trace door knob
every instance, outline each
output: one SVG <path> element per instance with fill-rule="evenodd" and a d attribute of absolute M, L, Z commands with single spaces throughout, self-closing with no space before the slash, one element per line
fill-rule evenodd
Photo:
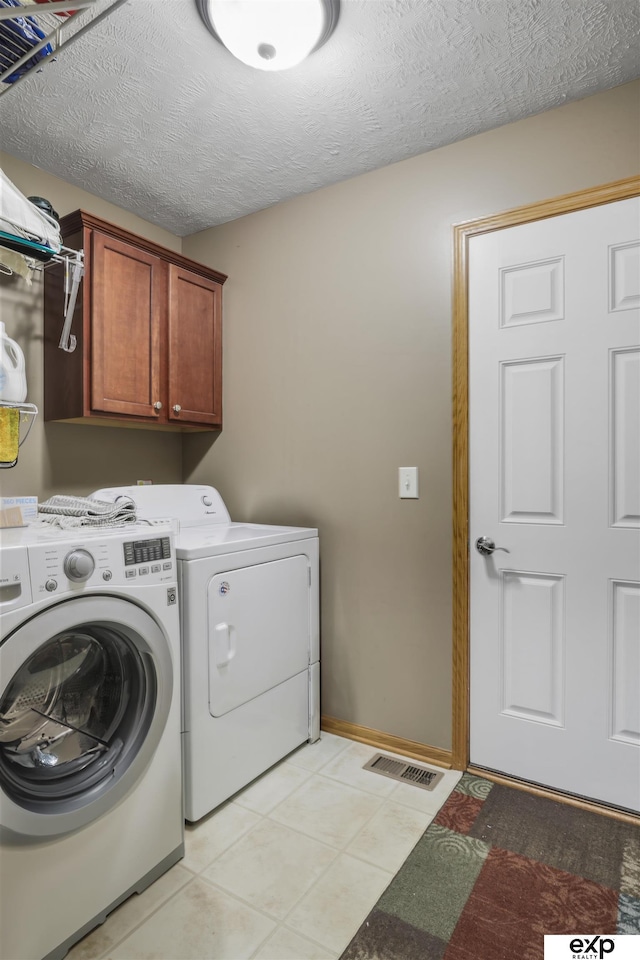
<path fill-rule="evenodd" d="M 181 407 L 179 404 L 175 404 L 173 407 L 173 409 L 174 413 L 179 414 L 181 411 Z"/>
<path fill-rule="evenodd" d="M 156 401 L 153 405 L 153 406 L 156 411 L 160 411 L 162 409 L 163 405 L 161 401 Z"/>
<path fill-rule="evenodd" d="M 482 536 L 476 540 L 475 545 L 478 552 L 484 556 L 488 556 L 497 550 L 501 550 L 508 553 L 511 552 L 506 548 L 500 547 L 496 547 L 495 543 L 490 537 Z"/>

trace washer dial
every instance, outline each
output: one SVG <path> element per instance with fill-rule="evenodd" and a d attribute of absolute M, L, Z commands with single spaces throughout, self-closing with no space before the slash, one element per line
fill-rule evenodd
<path fill-rule="evenodd" d="M 64 571 L 69 580 L 76 582 L 83 582 L 89 579 L 95 568 L 95 562 L 93 557 L 87 550 L 81 549 L 75 549 L 66 556 L 64 562 Z"/>

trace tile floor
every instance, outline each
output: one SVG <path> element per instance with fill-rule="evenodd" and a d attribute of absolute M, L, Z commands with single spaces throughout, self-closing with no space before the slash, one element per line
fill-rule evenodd
<path fill-rule="evenodd" d="M 68 953 L 68 960 L 103 958 L 113 960 L 327 960 L 337 959 L 462 775 L 448 770 L 432 793 L 361 769 L 377 749 L 323 732 L 320 742 L 305 745 L 196 825 L 186 825 L 186 857 L 139 896 L 131 897 Z"/>

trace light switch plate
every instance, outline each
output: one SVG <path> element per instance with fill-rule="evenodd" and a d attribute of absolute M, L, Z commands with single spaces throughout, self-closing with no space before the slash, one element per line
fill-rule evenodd
<path fill-rule="evenodd" d="M 419 497 L 418 488 L 418 467 L 399 467 L 399 498 L 413 498 L 417 499 Z"/>

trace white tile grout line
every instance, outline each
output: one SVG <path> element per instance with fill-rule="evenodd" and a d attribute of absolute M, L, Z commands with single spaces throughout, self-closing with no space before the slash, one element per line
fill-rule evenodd
<path fill-rule="evenodd" d="M 360 829 L 341 846 L 337 847 L 319 840 L 289 824 L 285 825 L 276 820 L 271 821 L 281 826 L 286 826 L 293 831 L 310 838 L 321 844 L 334 852 L 334 857 L 319 874 L 312 885 L 297 898 L 283 918 L 279 918 L 262 910 L 249 901 L 236 894 L 232 894 L 229 890 L 201 875 L 201 879 L 215 888 L 239 901 L 269 919 L 277 922 L 278 927 L 286 927 L 287 930 L 311 941 L 323 949 L 333 952 L 333 948 L 329 948 L 327 944 L 321 943 L 287 926 L 286 921 L 303 899 L 312 893 L 313 889 L 319 884 L 325 875 L 334 865 L 339 856 L 346 855 L 364 864 L 387 874 L 390 883 L 399 871 L 402 865 L 395 871 L 390 871 L 359 856 L 355 853 L 349 852 L 348 848 L 368 825 L 373 818 L 381 811 L 387 802 L 399 803 L 389 796 L 383 798 L 375 797 L 382 800 L 376 810 L 365 820 Z M 457 779 L 452 785 L 448 793 L 444 796 L 440 805 L 434 812 L 428 814 L 431 819 L 407 854 L 407 858 L 430 824 L 446 801 L 457 783 Z M 245 838 L 258 827 L 258 823 L 245 834 L 227 849 L 228 852 L 241 839 Z M 359 789 L 350 784 L 344 783 L 342 784 L 367 796 L 374 796 L 364 791 Z M 253 958 L 271 935 L 275 934 L 274 929 L 256 949 L 252 955 Z M 261 820 L 271 820 L 270 814 L 265 814 Z M 295 788 L 289 796 L 293 796 L 302 785 Z M 332 782 L 343 782 L 333 780 L 327 776 L 323 778 Z M 380 897 L 377 897 L 369 907 L 372 908 Z M 346 948 L 351 938 L 349 939 L 342 949 Z M 270 813 L 275 812 L 276 807 Z M 213 863 L 219 858 L 215 858 Z"/>
<path fill-rule="evenodd" d="M 392 795 L 381 798 L 377 795 L 368 792 L 343 781 L 324 775 L 323 779 L 333 783 L 340 783 L 366 796 L 375 797 L 381 801 L 376 809 L 366 820 L 358 831 L 342 847 L 334 847 L 300 830 L 296 830 L 296 826 L 280 824 L 277 820 L 271 821 L 310 838 L 334 851 L 335 855 L 328 865 L 322 870 L 310 888 L 297 899 L 285 916 L 281 919 L 275 917 L 203 876 L 203 872 L 213 865 L 219 857 L 231 850 L 236 843 L 245 838 L 257 827 L 262 820 L 271 820 L 271 815 L 278 807 L 292 796 L 315 775 L 323 776 L 320 771 L 329 763 L 337 757 L 355 741 L 347 741 L 344 747 L 329 759 L 316 770 L 310 771 L 310 776 L 292 790 L 290 794 L 277 804 L 266 814 L 261 814 L 256 811 L 250 811 L 261 817 L 259 821 L 241 835 L 231 844 L 222 851 L 198 873 L 186 866 L 182 868 L 192 874 L 192 878 L 158 905 L 158 907 L 145 916 L 121 938 L 113 943 L 107 950 L 100 954 L 99 960 L 106 960 L 112 950 L 116 948 L 136 931 L 160 910 L 166 907 L 171 900 L 182 893 L 198 878 L 210 886 L 253 910 L 272 922 L 276 921 L 276 926 L 259 945 L 251 956 L 254 957 L 271 936 L 281 927 L 285 927 L 288 931 L 308 940 L 324 950 L 328 950 L 333 953 L 333 949 L 291 928 L 286 926 L 286 920 L 304 897 L 308 895 L 330 869 L 341 854 L 347 853 L 347 849 L 380 811 L 387 802 L 392 802 L 411 807 L 399 800 L 393 800 Z M 374 867 L 389 875 L 389 884 L 401 868 L 402 864 L 396 872 L 391 872 L 354 854 L 350 853 L 348 855 L 369 866 Z M 433 820 L 450 795 L 462 774 L 461 772 L 443 799 L 441 804 L 432 815 Z M 458 771 L 445 771 L 445 773 L 458 773 Z M 350 941 L 343 946 L 344 950 Z M 408 857 L 416 844 L 407 855 Z M 233 802 L 231 798 L 227 803 Z M 422 835 L 415 841 L 417 843 Z M 181 865 L 180 860 L 176 866 Z M 283 762 L 289 762 L 286 758 Z M 268 772 L 262 776 L 268 776 Z M 428 829 L 429 823 L 424 830 Z"/>
<path fill-rule="evenodd" d="M 323 870 L 318 875 L 311 886 L 300 894 L 300 895 L 293 903 L 285 915 L 281 918 L 269 913 L 237 894 L 231 893 L 228 889 L 201 875 L 198 878 L 213 888 L 239 902 L 245 906 L 249 907 L 255 912 L 276 923 L 276 928 L 269 933 L 252 954 L 251 957 L 255 957 L 255 955 L 264 945 L 269 937 L 273 935 L 279 927 L 285 927 L 289 931 L 304 939 L 309 940 L 321 948 L 330 952 L 335 952 L 326 944 L 318 941 L 286 925 L 286 921 L 292 913 L 304 898 L 312 893 L 313 889 L 319 884 L 325 875 L 335 864 L 339 857 L 346 854 L 346 850 L 342 848 L 329 847 L 335 855 Z M 361 858 L 351 857 L 368 866 L 372 866 L 389 877 L 387 887 L 396 874 L 381 868 L 364 861 Z M 369 909 L 370 910 L 379 897 L 374 900 Z M 344 945 L 343 950 L 350 941 L 351 937 Z M 300 834 L 308 837 L 308 834 Z"/>
<path fill-rule="evenodd" d="M 381 867 L 377 864 L 373 864 L 354 853 L 348 851 L 349 847 L 377 814 L 382 810 L 386 803 L 393 802 L 390 796 L 383 798 L 382 802 L 375 812 L 370 816 L 352 838 L 341 848 L 330 848 L 336 850 L 336 855 L 332 860 L 318 876 L 311 887 L 298 898 L 287 913 L 282 920 L 280 920 L 276 929 L 283 928 L 290 932 L 307 939 L 322 949 L 334 953 L 333 948 L 329 948 L 327 944 L 321 943 L 306 934 L 303 934 L 287 925 L 287 920 L 302 900 L 311 893 L 314 888 L 319 884 L 324 876 L 334 865 L 339 856 L 346 855 L 368 866 L 372 866 L 389 876 L 389 882 L 385 888 L 385 891 L 389 884 L 395 877 L 410 854 L 432 822 L 454 788 L 458 780 L 452 785 L 450 790 L 443 799 L 441 804 L 435 812 L 428 814 L 431 818 L 429 822 L 417 838 L 415 842 L 401 864 L 396 871 L 388 871 Z M 339 957 L 351 940 L 359 928 L 360 924 L 366 917 L 384 891 L 372 902 L 362 919 L 358 924 L 354 932 L 347 941 L 341 948 L 337 955 Z M 267 941 L 268 936 L 252 955 L 253 959 L 261 948 Z M 276 931 L 272 931 L 269 937 L 273 936 Z M 290 828 L 295 830 L 295 826 Z"/>
<path fill-rule="evenodd" d="M 389 876 L 389 884 L 399 871 L 402 865 L 394 872 L 385 869 L 377 864 L 373 864 L 354 853 L 349 853 L 348 848 L 381 810 L 387 802 L 399 803 L 390 797 L 385 797 L 374 812 L 367 819 L 353 837 L 340 847 L 335 847 L 292 827 L 288 827 L 303 836 L 309 837 L 332 851 L 336 854 L 318 876 L 310 888 L 302 893 L 299 898 L 295 901 L 283 918 L 279 918 L 272 915 L 227 889 L 203 876 L 203 872 L 213 865 L 219 857 L 231 850 L 234 845 L 246 837 L 259 826 L 260 821 L 271 819 L 269 814 L 260 815 L 260 820 L 222 851 L 199 873 L 195 873 L 190 867 L 182 866 L 186 871 L 192 874 L 192 878 L 185 883 L 130 929 L 123 937 L 111 944 L 107 951 L 100 955 L 100 960 L 108 957 L 109 953 L 129 937 L 160 910 L 167 906 L 172 899 L 183 893 L 188 886 L 198 879 L 225 895 L 233 899 L 269 920 L 277 925 L 259 945 L 251 956 L 254 957 L 271 936 L 281 927 L 285 927 L 288 931 L 308 940 L 324 950 L 334 951 L 326 945 L 287 926 L 286 921 L 304 897 L 308 895 L 335 863 L 339 856 L 345 854 L 368 866 L 372 866 Z M 456 785 L 457 779 L 438 808 L 431 816 L 433 820 Z M 407 855 L 407 858 L 424 833 L 422 832 Z M 350 784 L 343 784 L 353 789 L 358 790 Z M 289 796 L 293 795 L 299 787 L 296 787 Z M 343 947 L 343 951 L 350 941 L 351 937 Z M 373 796 L 360 790 L 365 796 Z M 370 909 L 375 905 L 376 899 L 371 905 Z M 280 826 L 286 826 L 274 820 Z M 425 826 L 426 831 L 430 823 Z"/>
<path fill-rule="evenodd" d="M 260 815 L 260 820 L 216 856 L 200 873 L 194 873 L 189 867 L 183 867 L 194 876 L 184 884 L 154 910 L 144 917 L 121 938 L 112 944 L 100 957 L 105 959 L 112 950 L 116 948 L 159 911 L 168 905 L 173 898 L 183 893 L 188 886 L 198 879 L 227 896 L 248 907 L 276 924 L 276 928 L 270 932 L 253 953 L 252 957 L 259 951 L 269 937 L 275 933 L 278 927 L 286 925 L 286 920 L 305 896 L 309 894 L 334 864 L 339 856 L 345 853 L 348 846 L 360 832 L 359 829 L 343 846 L 335 847 L 317 839 L 291 825 L 290 829 L 321 844 L 331 850 L 334 854 L 333 858 L 319 874 L 309 889 L 302 892 L 292 905 L 283 918 L 277 918 L 236 894 L 232 893 L 226 888 L 203 876 L 204 871 L 208 869 L 224 854 L 228 853 L 235 845 L 248 836 L 259 826 L 262 821 L 268 820 L 281 826 L 286 826 L 270 818 L 270 814 Z M 362 825 L 361 829 L 365 828 L 370 821 L 380 810 L 385 802 L 385 798 L 375 798 L 381 800 L 376 809 L 366 820 Z M 390 883 L 395 874 L 380 867 L 376 868 L 387 874 Z M 358 792 L 369 797 L 373 795 L 347 784 L 343 784 Z M 328 945 L 312 941 L 324 950 L 332 950 Z M 303 784 L 299 784 L 288 796 L 293 796 Z M 369 866 L 375 866 L 357 857 L 352 857 Z M 337 782 L 325 777 L 330 782 Z M 278 805 L 269 813 L 274 812 Z M 298 932 L 297 936 L 304 936 Z"/>
<path fill-rule="evenodd" d="M 259 811 L 254 808 L 244 804 L 239 799 L 245 791 L 257 784 L 263 778 L 259 778 L 233 796 L 229 801 L 235 803 L 244 810 L 247 810 L 259 816 L 267 816 L 278 806 L 311 778 L 316 773 L 300 766 L 293 767 L 302 773 L 307 773 L 306 777 L 293 787 L 290 792 L 285 797 L 278 801 L 265 813 Z M 269 771 L 262 776 L 267 777 L 272 771 Z"/>
<path fill-rule="evenodd" d="M 287 926 L 284 921 L 280 921 L 276 927 L 260 944 L 251 955 L 249 960 L 253 960 L 265 945 L 278 931 L 283 930 L 303 940 L 306 940 L 321 950 L 326 951 L 332 955 L 339 957 L 348 944 L 336 955 L 333 948 L 328 948 L 325 944 L 321 943 L 308 935 Z"/>
<path fill-rule="evenodd" d="M 112 950 L 114 950 L 123 942 L 170 902 L 174 897 L 181 893 L 197 879 L 199 875 L 193 874 L 190 880 L 188 880 L 177 890 L 160 903 L 158 906 L 147 914 L 124 935 L 114 942 L 95 959 L 97 960 L 106 960 L 109 956 Z M 99 930 L 101 925 L 88 932 L 87 937 L 97 930 Z M 180 860 L 170 870 L 181 864 Z M 104 922 L 106 923 L 112 914 L 109 914 Z M 124 903 L 128 903 L 131 898 L 128 898 Z M 74 948 L 78 945 L 74 943 Z M 81 939 L 78 943 L 82 943 Z"/>
<path fill-rule="evenodd" d="M 386 890 L 388 886 L 397 874 L 406 860 L 407 857 L 396 871 L 389 871 L 381 867 L 377 864 L 373 864 L 354 853 L 348 852 L 348 848 L 356 839 L 360 834 L 379 813 L 388 802 L 397 802 L 392 800 L 390 796 L 383 798 L 376 810 L 369 816 L 358 831 L 342 846 L 338 848 L 330 848 L 336 850 L 336 855 L 315 880 L 313 885 L 303 894 L 296 901 L 282 920 L 281 925 L 286 926 L 286 921 L 302 900 L 311 893 L 314 888 L 319 884 L 324 876 L 333 866 L 340 855 L 347 855 L 368 866 L 372 866 L 389 876 L 389 881 L 384 889 Z M 431 822 L 435 817 L 448 798 L 457 782 L 452 784 L 451 789 L 443 798 L 442 803 L 438 808 L 431 816 Z M 421 834 L 417 837 L 416 842 L 411 848 L 407 856 L 408 857 L 421 838 L 425 831 L 423 830 Z M 373 901 L 368 910 L 373 908 L 382 893 Z M 327 944 L 318 944 L 324 949 L 330 949 Z M 344 950 L 350 941 L 351 938 L 343 945 L 341 953 Z M 369 796 L 374 796 L 361 789 L 359 792 Z M 357 791 L 358 789 L 350 784 L 344 784 Z M 332 780 L 328 776 L 323 779 Z M 295 830 L 295 826 L 291 826 L 291 829 Z M 424 829 L 428 829 L 429 823 Z M 354 935 L 360 925 L 359 923 Z M 342 782 L 340 781 L 331 781 L 334 782 Z M 309 836 L 307 833 L 303 835 Z M 292 930 L 288 926 L 287 929 Z M 303 831 L 296 831 L 301 833 Z"/>
<path fill-rule="evenodd" d="M 100 955 L 100 960 L 108 958 L 109 954 L 161 910 L 168 906 L 169 902 L 184 892 L 195 880 L 199 880 L 228 897 L 247 907 L 270 921 L 275 922 L 276 926 L 258 946 L 251 956 L 254 957 L 271 936 L 281 927 L 294 934 L 310 941 L 323 950 L 327 950 L 333 953 L 333 949 L 309 936 L 287 926 L 286 921 L 304 897 L 310 894 L 314 888 L 335 863 L 339 856 L 345 854 L 367 866 L 371 866 L 387 875 L 390 883 L 402 867 L 402 863 L 396 872 L 389 871 L 364 859 L 356 854 L 348 852 L 347 848 L 354 841 L 361 831 L 358 831 L 355 836 L 348 841 L 346 845 L 340 848 L 335 848 L 325 844 L 335 855 L 318 876 L 310 888 L 302 893 L 299 898 L 295 901 L 283 918 L 275 917 L 249 901 L 210 880 L 201 873 L 194 873 L 189 867 L 182 867 L 193 876 L 182 885 L 155 908 L 146 915 L 120 938 L 112 943 L 107 950 Z M 233 847 L 235 843 L 247 836 L 259 824 L 255 824 L 250 830 L 219 854 L 204 870 L 208 869 L 221 856 Z M 384 807 L 385 800 L 363 825 L 361 830 L 365 829 L 372 818 Z M 340 952 L 344 950 L 350 941 L 351 936 L 343 946 Z M 369 910 L 373 908 L 379 897 L 371 903 Z M 269 819 L 269 816 L 262 816 L 261 820 Z M 310 836 L 299 831 L 295 831 L 304 836 Z M 416 839 L 416 845 L 422 835 L 422 834 Z M 432 820 L 437 814 L 437 810 L 433 815 Z M 447 797 L 445 797 L 442 804 L 446 801 Z M 413 846 L 407 856 L 412 852 Z M 430 824 L 426 824 L 426 830 Z M 319 843 L 323 842 L 315 840 Z"/>

